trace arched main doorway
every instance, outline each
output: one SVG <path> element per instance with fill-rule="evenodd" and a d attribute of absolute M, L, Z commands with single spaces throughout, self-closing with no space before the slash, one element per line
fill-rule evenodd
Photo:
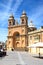
<path fill-rule="evenodd" d="M 13 47 L 16 51 L 18 47 L 19 49 L 19 43 L 20 45 L 19 41 L 20 43 L 20 36 L 19 32 L 15 32 L 13 36 Z"/>

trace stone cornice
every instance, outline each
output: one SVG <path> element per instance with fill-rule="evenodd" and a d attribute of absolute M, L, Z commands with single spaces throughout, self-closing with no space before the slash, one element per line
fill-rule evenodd
<path fill-rule="evenodd" d="M 19 25 L 14 25 L 8 26 L 8 28 L 12 28 L 21 27 L 26 26 L 26 24 L 23 24 Z"/>
<path fill-rule="evenodd" d="M 25 34 L 21 35 L 19 35 L 19 37 L 24 36 L 28 36 Z M 14 36 L 7 36 L 8 38 L 12 38 Z"/>
<path fill-rule="evenodd" d="M 33 34 L 43 32 L 43 29 L 38 29 L 40 30 L 36 30 L 34 31 L 28 32 L 28 36 L 30 34 Z"/>
<path fill-rule="evenodd" d="M 7 38 L 12 38 L 14 36 L 7 36 Z"/>
<path fill-rule="evenodd" d="M 19 36 L 28 36 L 25 34 L 21 35 Z"/>

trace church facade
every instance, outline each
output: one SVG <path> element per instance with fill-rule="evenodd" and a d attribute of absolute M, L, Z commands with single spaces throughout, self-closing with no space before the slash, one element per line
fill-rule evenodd
<path fill-rule="evenodd" d="M 25 11 L 24 10 L 20 18 L 20 24 L 17 23 L 19 22 L 15 20 L 13 15 L 10 15 L 9 19 L 8 20 L 8 34 L 7 39 L 8 37 L 7 42 L 7 50 L 13 50 L 11 49 L 16 50 L 24 51 L 27 50 L 27 45 L 28 46 L 33 44 L 37 42 L 43 42 L 43 25 L 38 31 L 37 28 L 33 25 L 32 20 L 28 26 L 28 19 L 27 15 Z M 33 51 L 34 50 L 29 48 L 29 50 L 28 48 L 29 52 L 33 52 Z M 40 50 L 38 49 L 34 52 L 37 52 L 37 50 Z"/>

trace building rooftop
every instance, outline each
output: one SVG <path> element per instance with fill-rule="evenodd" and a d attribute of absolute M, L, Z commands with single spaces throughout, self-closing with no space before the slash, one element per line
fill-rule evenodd
<path fill-rule="evenodd" d="M 27 17 L 26 12 L 23 10 L 21 17 Z"/>
<path fill-rule="evenodd" d="M 14 17 L 13 13 L 11 13 L 9 17 L 9 19 L 13 19 Z"/>
<path fill-rule="evenodd" d="M 35 27 L 32 21 L 30 21 L 29 27 Z"/>
<path fill-rule="evenodd" d="M 23 9 L 22 15 L 26 15 L 26 13 Z"/>

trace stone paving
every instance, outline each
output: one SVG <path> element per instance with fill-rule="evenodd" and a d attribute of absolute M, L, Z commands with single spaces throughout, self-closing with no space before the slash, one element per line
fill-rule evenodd
<path fill-rule="evenodd" d="M 14 51 L 8 51 L 7 54 L 8 55 L 2 58 L 0 56 L 0 65 L 43 65 L 43 59 L 35 58 L 28 52 L 24 52 Z"/>

